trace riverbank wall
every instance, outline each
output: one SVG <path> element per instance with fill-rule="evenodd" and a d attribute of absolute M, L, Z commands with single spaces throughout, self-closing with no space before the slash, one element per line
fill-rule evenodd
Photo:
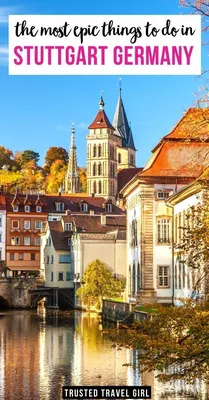
<path fill-rule="evenodd" d="M 123 302 L 119 302 L 112 300 L 103 300 L 102 313 L 102 318 L 105 320 L 115 322 L 117 323 L 130 324 L 134 322 L 144 320 L 148 318 L 148 314 L 145 312 L 135 310 L 136 306 L 137 305 L 129 303 Z"/>

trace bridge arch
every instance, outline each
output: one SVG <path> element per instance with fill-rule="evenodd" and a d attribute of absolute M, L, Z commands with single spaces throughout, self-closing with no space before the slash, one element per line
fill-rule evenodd
<path fill-rule="evenodd" d="M 8 302 L 5 298 L 0 295 L 0 310 L 4 310 L 9 308 L 10 307 Z"/>

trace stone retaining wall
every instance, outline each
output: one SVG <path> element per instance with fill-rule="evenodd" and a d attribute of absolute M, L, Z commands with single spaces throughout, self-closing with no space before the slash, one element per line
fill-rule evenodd
<path fill-rule="evenodd" d="M 120 320 L 122 320 L 131 315 L 132 315 L 136 304 L 132 304 L 123 302 L 119 302 L 111 300 L 103 300 L 102 314 L 103 318 L 107 320 L 116 322 Z"/>

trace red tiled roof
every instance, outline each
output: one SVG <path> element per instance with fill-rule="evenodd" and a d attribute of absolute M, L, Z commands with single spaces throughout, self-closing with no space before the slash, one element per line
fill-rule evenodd
<path fill-rule="evenodd" d="M 63 231 L 62 225 L 61 221 L 50 221 L 49 224 L 50 232 L 53 244 L 55 249 L 58 250 L 66 250 L 70 251 L 70 248 L 68 242 L 68 237 L 69 239 L 72 235 L 72 232 L 68 231 Z"/>
<path fill-rule="evenodd" d="M 127 168 L 119 171 L 117 175 L 118 185 L 118 192 L 120 192 L 125 185 L 138 173 L 139 173 L 144 169 L 142 168 Z"/>
<path fill-rule="evenodd" d="M 77 196 L 64 195 L 58 196 L 60 195 L 40 195 L 40 201 L 42 205 L 42 213 L 52 213 L 63 214 L 66 210 L 70 210 L 72 212 L 81 213 L 80 205 L 81 201 L 88 203 L 89 208 L 88 213 L 91 210 L 98 214 L 105 213 L 104 204 L 106 199 L 102 197 L 81 196 L 77 195 Z M 35 212 L 37 203 L 37 195 L 28 195 L 28 200 L 31 204 L 30 209 L 31 212 Z M 24 208 L 25 204 L 24 203 L 26 196 L 21 194 L 17 194 L 16 198 L 18 199 L 19 212 L 24 212 Z M 6 194 L 6 207 L 7 211 L 13 211 L 12 202 L 15 197 L 11 194 Z M 123 212 L 120 208 L 113 204 L 112 209 L 112 214 L 123 214 Z M 64 203 L 64 211 L 56 211 L 56 203 Z"/>
<path fill-rule="evenodd" d="M 78 231 L 79 232 L 96 234 L 101 233 L 105 234 L 114 231 L 118 230 L 122 232 L 119 236 L 117 233 L 117 239 L 125 239 L 126 224 L 126 220 L 125 216 L 112 217 L 108 216 L 106 218 L 106 225 L 101 225 L 101 216 L 79 215 L 70 215 L 68 216 L 63 216 L 64 223 L 67 222 L 72 222 Z M 68 239 L 72 236 L 72 231 L 63 231 L 63 229 L 61 221 L 50 221 L 49 226 L 53 244 L 56 250 L 70 250 L 68 243 Z"/>
<path fill-rule="evenodd" d="M 126 228 L 126 219 L 125 215 L 116 217 L 106 216 L 106 224 L 104 225 L 101 224 L 101 216 L 78 215 L 75 215 L 77 216 L 72 215 L 73 216 L 64 216 L 63 218 L 64 222 L 74 222 L 78 231 L 89 233 L 106 233 L 115 230 L 120 229 L 125 230 Z"/>
<path fill-rule="evenodd" d="M 196 178 L 209 164 L 209 108 L 190 108 L 170 133 L 162 138 L 152 152 L 153 154 L 141 173 L 138 174 L 143 177 L 177 177 Z"/>
<path fill-rule="evenodd" d="M 143 171 L 139 173 L 140 177 L 151 176 L 162 176 L 185 177 L 189 177 L 196 178 L 205 168 L 209 163 L 209 143 L 199 142 L 176 142 L 171 141 L 167 142 L 164 142 L 162 146 L 155 159 L 150 164 L 148 168 L 145 167 Z"/>
<path fill-rule="evenodd" d="M 115 129 L 111 124 L 104 110 L 99 110 L 99 111 L 96 116 L 96 117 L 92 123 L 88 128 L 89 129 L 107 128 L 111 129 L 111 130 L 115 131 Z"/>

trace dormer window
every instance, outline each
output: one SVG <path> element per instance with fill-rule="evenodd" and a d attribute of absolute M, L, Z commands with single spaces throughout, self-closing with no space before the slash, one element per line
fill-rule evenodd
<path fill-rule="evenodd" d="M 112 212 L 112 204 L 105 204 L 105 211 L 108 212 Z"/>
<path fill-rule="evenodd" d="M 30 212 L 30 206 L 29 205 L 25 205 L 25 212 Z"/>
<path fill-rule="evenodd" d="M 65 223 L 65 231 L 72 231 L 72 223 Z"/>
<path fill-rule="evenodd" d="M 157 199 L 162 200 L 164 200 L 168 198 L 170 194 L 170 191 L 158 191 L 157 194 Z"/>
<path fill-rule="evenodd" d="M 42 210 L 41 206 L 36 206 L 36 212 L 41 212 Z"/>
<path fill-rule="evenodd" d="M 62 202 L 58 202 L 60 203 L 56 203 L 56 211 L 64 211 L 64 203 Z"/>
<path fill-rule="evenodd" d="M 19 207 L 17 206 L 19 205 L 14 205 L 13 208 L 13 212 L 18 212 Z"/>
<path fill-rule="evenodd" d="M 81 211 L 84 212 L 88 212 L 88 204 L 86 203 L 82 203 L 81 206 Z"/>

